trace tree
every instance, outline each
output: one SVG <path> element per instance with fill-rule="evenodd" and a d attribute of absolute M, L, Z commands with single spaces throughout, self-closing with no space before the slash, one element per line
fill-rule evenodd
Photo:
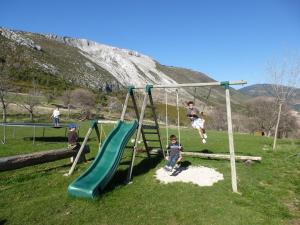
<path fill-rule="evenodd" d="M 55 87 L 53 90 L 45 90 L 43 93 L 47 101 L 47 104 L 51 104 L 49 103 L 52 102 L 55 98 L 55 94 L 57 91 Z"/>
<path fill-rule="evenodd" d="M 66 89 L 63 94 L 62 97 L 62 101 L 63 99 L 64 106 L 68 108 L 68 119 L 70 119 L 70 110 L 72 97 L 71 99 L 72 95 L 71 97 L 71 91 L 70 89 Z"/>
<path fill-rule="evenodd" d="M 213 111 L 210 113 L 211 119 L 207 124 L 208 128 L 213 129 L 220 130 L 218 131 L 226 130 L 227 126 L 227 115 L 225 109 L 222 107 L 216 106 Z"/>
<path fill-rule="evenodd" d="M 71 92 L 71 101 L 72 105 L 75 105 L 81 108 L 81 113 L 84 118 L 82 119 L 90 119 L 91 115 L 91 111 L 95 106 L 96 101 L 95 96 L 92 92 L 86 89 L 75 89 L 75 90 Z"/>
<path fill-rule="evenodd" d="M 278 106 L 277 119 L 274 137 L 273 146 L 273 150 L 276 150 L 276 145 L 278 133 L 278 130 L 280 122 L 282 109 L 283 105 L 287 105 L 293 95 L 296 88 L 299 82 L 300 72 L 300 59 L 297 57 L 289 57 L 285 59 L 280 63 L 270 63 L 267 69 L 268 73 L 271 78 L 274 97 L 276 98 L 276 102 Z"/>
<path fill-rule="evenodd" d="M 8 75 L 4 68 L 5 60 L 1 58 L 0 59 L 0 100 L 2 108 L 3 114 L 3 121 L 4 123 L 7 122 L 7 110 L 10 103 L 10 101 L 8 97 L 9 92 L 13 90 L 13 85 L 12 85 Z"/>
<path fill-rule="evenodd" d="M 257 130 L 265 131 L 267 132 L 267 136 L 270 137 L 271 136 L 271 132 L 274 127 L 276 123 L 276 111 L 273 109 L 276 108 L 276 103 L 274 102 L 274 98 L 255 98 L 247 103 L 247 107 L 248 117 L 252 119 L 254 123 L 248 125 L 254 125 L 254 127 L 249 129 L 253 131 Z"/>
<path fill-rule="evenodd" d="M 298 125 L 296 121 L 297 121 L 297 119 L 291 112 L 287 106 L 286 106 L 282 108 L 282 118 L 280 119 L 280 123 L 278 129 L 278 137 L 281 137 L 288 138 L 290 133 L 294 133 L 293 132 L 298 130 Z"/>
<path fill-rule="evenodd" d="M 31 122 L 34 118 L 34 113 L 36 106 L 37 106 L 41 103 L 40 94 L 37 88 L 36 82 L 34 80 L 32 83 L 32 89 L 29 90 L 27 95 L 23 98 L 25 99 L 21 99 L 21 103 L 19 103 L 19 105 L 29 112 Z"/>

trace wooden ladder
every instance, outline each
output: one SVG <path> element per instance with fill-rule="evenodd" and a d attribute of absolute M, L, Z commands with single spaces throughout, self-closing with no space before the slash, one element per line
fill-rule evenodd
<path fill-rule="evenodd" d="M 149 142 L 155 142 L 159 144 L 159 147 L 162 152 L 165 158 L 165 154 L 163 150 L 159 126 L 157 119 L 157 116 L 152 96 L 151 90 L 153 86 L 151 85 L 146 85 L 145 92 L 140 114 L 138 114 L 138 111 L 136 103 L 133 92 L 133 89 L 128 92 L 131 96 L 132 101 L 133 103 L 133 107 L 137 116 L 139 115 L 138 120 L 139 124 L 137 130 L 137 132 L 132 154 L 131 163 L 128 173 L 127 182 L 130 182 L 132 178 L 132 172 L 134 164 L 134 161 L 137 149 L 138 141 L 141 135 L 149 158 L 150 156 L 150 151 L 155 148 L 148 145 Z M 145 112 L 147 108 L 150 108 L 152 113 L 151 112 L 154 123 L 154 125 L 144 124 L 144 118 Z M 157 135 L 157 139 L 152 137 L 152 139 L 148 139 L 145 135 Z M 147 103 L 149 102 L 150 104 Z"/>

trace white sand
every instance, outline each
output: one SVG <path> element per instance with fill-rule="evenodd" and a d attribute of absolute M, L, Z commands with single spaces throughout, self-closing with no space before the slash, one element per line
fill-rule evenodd
<path fill-rule="evenodd" d="M 175 170 L 171 175 L 162 168 L 158 169 L 156 172 L 155 177 L 160 181 L 165 184 L 173 182 L 177 182 L 192 183 L 201 186 L 211 186 L 215 183 L 219 181 L 224 179 L 223 174 L 222 174 L 211 168 L 201 166 L 199 167 L 191 166 L 189 167 L 181 167 Z"/>

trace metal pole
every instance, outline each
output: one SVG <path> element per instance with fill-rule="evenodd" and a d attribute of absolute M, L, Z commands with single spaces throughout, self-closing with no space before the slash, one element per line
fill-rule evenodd
<path fill-rule="evenodd" d="M 15 127 L 13 127 L 13 137 L 15 140 Z"/>
<path fill-rule="evenodd" d="M 33 129 L 33 144 L 35 144 L 35 143 L 36 129 L 34 124 Z"/>
<path fill-rule="evenodd" d="M 100 139 L 99 146 L 103 145 L 102 144 L 102 136 L 103 130 L 103 126 L 104 125 L 100 124 Z"/>
<path fill-rule="evenodd" d="M 166 128 L 165 126 L 166 132 L 166 146 L 168 146 L 169 133 L 168 128 L 168 94 L 166 90 L 165 91 L 165 101 L 166 105 L 165 109 L 166 115 L 165 114 L 166 124 L 165 123 Z M 169 155 L 168 148 L 166 147 L 167 156 Z"/>
<path fill-rule="evenodd" d="M 4 123 L 3 128 L 3 144 L 7 143 L 6 142 L 6 126 Z"/>
<path fill-rule="evenodd" d="M 181 140 L 180 125 L 180 116 L 179 101 L 179 93 L 177 88 L 176 91 L 176 101 L 177 117 L 177 125 L 178 135 L 179 145 L 181 145 Z"/>
<path fill-rule="evenodd" d="M 233 192 L 237 193 L 238 192 L 237 187 L 236 168 L 235 161 L 234 140 L 233 135 L 232 121 L 231 110 L 230 95 L 229 90 L 229 86 L 227 85 L 225 86 L 226 100 L 227 115 L 228 131 L 229 146 L 230 154 L 230 158 L 231 174 L 231 178 L 232 188 Z"/>

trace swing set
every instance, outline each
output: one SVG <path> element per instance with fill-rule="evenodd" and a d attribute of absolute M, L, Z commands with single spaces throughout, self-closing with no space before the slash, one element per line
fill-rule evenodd
<path fill-rule="evenodd" d="M 188 155 L 207 158 L 215 158 L 230 159 L 232 191 L 238 193 L 235 160 L 260 160 L 260 157 L 236 156 L 235 155 L 233 132 L 231 112 L 230 95 L 230 85 L 235 85 L 246 84 L 246 81 L 228 81 L 220 82 L 198 83 L 175 84 L 163 85 L 148 85 L 140 87 L 129 86 L 123 107 L 121 117 L 115 128 L 108 137 L 100 148 L 95 161 L 85 173 L 69 186 L 71 193 L 79 190 L 77 184 L 86 186 L 91 182 L 85 183 L 86 174 L 93 175 L 92 180 L 96 185 L 92 187 L 88 187 L 82 191 L 88 191 L 88 197 L 92 192 L 93 196 L 97 193 L 97 187 L 100 185 L 103 189 L 116 170 L 120 160 L 124 148 L 129 148 L 133 149 L 127 176 L 127 183 L 131 182 L 136 154 L 138 149 L 139 140 L 141 139 L 144 145 L 148 158 L 154 153 L 161 153 L 165 159 L 168 151 L 163 149 L 159 125 L 157 117 L 156 110 L 152 96 L 152 91 L 156 89 L 165 89 L 166 130 L 167 140 L 169 135 L 168 106 L 168 98 L 167 89 L 175 89 L 176 93 L 177 127 L 179 145 L 181 141 L 180 125 L 179 88 L 190 87 L 196 88 L 201 87 L 223 86 L 225 90 L 228 129 L 229 151 L 230 155 L 223 155 L 211 154 L 182 152 L 183 155 Z M 117 151 L 111 148 L 110 153 L 116 153 L 115 162 L 107 170 L 109 175 L 103 180 L 97 181 L 95 176 L 99 176 L 99 168 L 98 164 L 101 163 L 101 157 L 106 154 L 106 148 L 119 144 Z M 68 174 L 66 175 L 71 175 L 74 170 L 81 153 L 93 129 L 95 129 L 99 142 L 101 142 L 101 134 L 104 135 L 102 124 L 100 127 L 100 133 L 97 124 L 105 122 L 97 121 L 92 124 L 85 137 L 84 141 Z M 143 90 L 144 94 L 142 105 L 139 113 L 139 110 L 136 101 L 135 90 Z M 125 115 L 128 108 L 133 108 L 136 116 L 136 121 L 125 122 Z M 146 110 L 150 110 L 152 116 L 151 125 L 144 120 Z M 126 144 L 135 130 L 135 136 L 133 146 L 126 147 Z M 103 160 L 107 163 L 111 160 Z M 132 104 L 128 104 L 131 99 Z M 124 131 L 125 127 L 128 131 Z M 118 143 L 120 139 L 122 142 Z M 80 196 L 83 192 L 78 194 Z M 210 90 L 207 100 L 210 94 Z"/>

